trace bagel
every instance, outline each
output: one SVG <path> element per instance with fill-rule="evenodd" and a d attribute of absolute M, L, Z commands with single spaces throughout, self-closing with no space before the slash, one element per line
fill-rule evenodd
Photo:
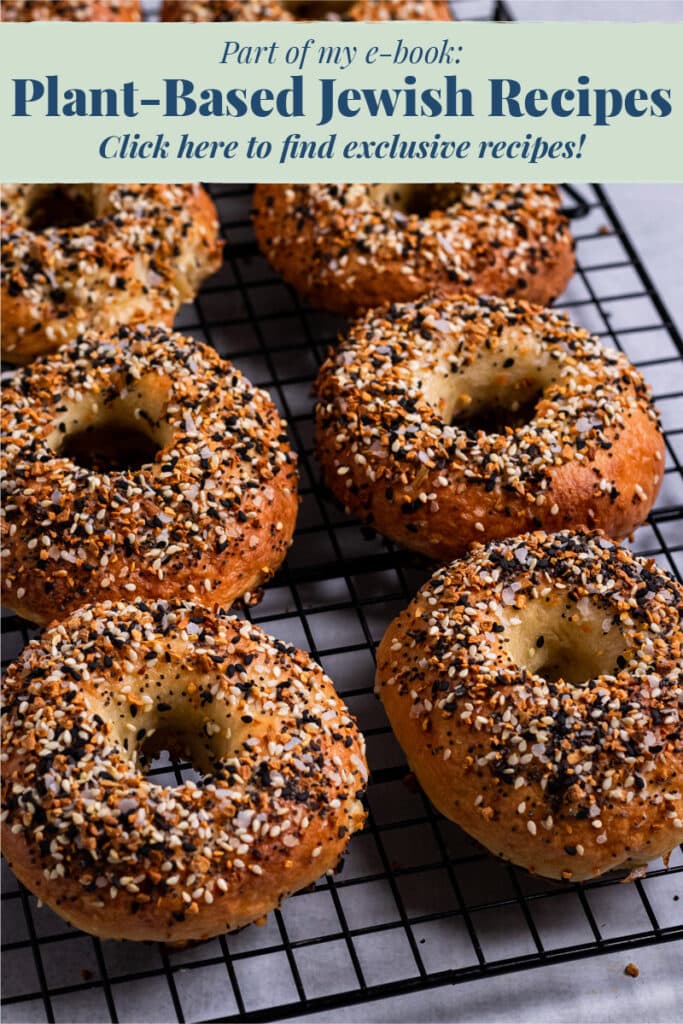
<path fill-rule="evenodd" d="M 597 339 L 556 311 L 495 298 L 463 296 L 451 299 L 426 297 L 414 303 L 394 304 L 369 312 L 355 323 L 321 369 L 317 384 L 316 447 L 327 485 L 348 510 L 386 536 L 442 562 L 460 554 L 472 544 L 541 528 L 551 531 L 582 525 L 600 528 L 615 538 L 625 537 L 646 518 L 658 492 L 664 472 L 664 442 L 647 385 L 623 354 L 603 347 Z"/>
<path fill-rule="evenodd" d="M 196 22 L 216 21 L 307 20 L 355 21 L 425 20 L 449 20 L 451 16 L 447 0 L 163 0 L 161 11 L 162 20 Z"/>
<path fill-rule="evenodd" d="M 10 669 L 4 684 L 2 850 L 21 882 L 70 923 L 99 937 L 176 943 L 204 939 L 248 924 L 275 908 L 285 895 L 307 886 L 336 865 L 352 833 L 363 827 L 364 813 L 360 800 L 368 777 L 362 737 L 327 676 L 308 656 L 238 618 L 189 604 L 140 601 L 84 607 L 31 643 Z M 202 780 L 164 786 L 145 774 L 145 764 L 155 752 L 168 749 L 190 757 Z"/>
<path fill-rule="evenodd" d="M 2 0 L 0 7 L 0 20 L 21 22 L 55 20 L 65 21 L 110 22 L 125 22 L 140 21 L 140 0 Z"/>
<path fill-rule="evenodd" d="M 470 291 L 525 298 L 543 304 L 561 294 L 574 270 L 573 242 L 556 186 L 535 184 L 419 185 L 300 184 L 296 185 L 257 184 L 254 193 L 254 228 L 260 249 L 275 269 L 313 306 L 348 315 L 387 301 L 409 301 L 434 290 L 450 295 Z"/>
<path fill-rule="evenodd" d="M 377 686 L 393 730 L 425 792 L 438 809 L 495 854 L 542 876 L 578 881 L 621 867 L 640 869 L 651 860 L 667 855 L 683 838 L 683 745 L 679 710 L 683 695 L 683 589 L 651 560 L 639 559 L 598 533 L 536 533 L 477 547 L 466 559 L 438 570 L 409 606 L 390 626 L 378 651 Z"/>
<path fill-rule="evenodd" d="M 25 618 L 41 623 L 66 615 L 81 604 L 106 599 L 184 597 L 227 606 L 271 576 L 284 558 L 294 530 L 297 507 L 296 457 L 290 449 L 284 425 L 266 392 L 256 389 L 210 347 L 159 327 L 121 327 L 115 336 L 86 333 L 57 353 L 16 372 L 4 395 L 2 471 L 2 549 L 4 602 Z"/>
<path fill-rule="evenodd" d="M 10 362 L 25 363 L 36 355 L 52 351 L 87 327 L 102 331 L 112 330 L 119 325 L 143 320 L 171 325 L 180 304 L 193 298 L 203 280 L 220 266 L 221 250 L 214 204 L 201 185 L 34 185 L 4 185 L 2 191 L 2 300 L 3 356 Z"/>

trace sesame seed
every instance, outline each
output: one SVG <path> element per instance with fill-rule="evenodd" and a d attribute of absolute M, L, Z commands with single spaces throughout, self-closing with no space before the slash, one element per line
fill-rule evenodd
<path fill-rule="evenodd" d="M 608 350 L 592 335 L 556 311 L 532 306 L 525 301 L 464 295 L 454 298 L 428 296 L 371 310 L 353 322 L 346 337 L 322 367 L 317 382 L 316 437 L 326 482 L 347 508 L 385 535 L 438 559 L 457 556 L 489 533 L 534 526 L 556 530 L 558 514 L 577 524 L 587 522 L 610 529 L 619 482 L 604 474 L 593 491 L 595 453 L 628 449 L 630 424 L 637 409 L 649 447 L 655 452 L 662 445 L 659 419 L 644 379 L 623 354 Z M 526 387 L 535 365 L 541 399 L 528 421 L 479 426 L 470 415 L 470 380 L 495 377 L 512 358 L 507 373 L 520 375 L 479 400 L 486 412 L 488 402 L 500 413 L 499 403 L 518 388 Z M 631 507 L 632 527 L 643 521 L 656 490 L 650 463 L 635 481 L 643 494 L 639 508 Z M 569 504 L 563 481 L 585 461 L 586 497 L 579 499 L 574 488 Z M 517 358 L 520 331 L 525 335 L 526 359 Z M 453 495 L 453 503 L 439 497 L 444 488 Z"/>
<path fill-rule="evenodd" d="M 99 878 L 96 890 L 132 909 L 164 902 L 171 892 L 197 919 L 197 934 L 202 932 L 203 911 L 221 894 L 244 893 L 249 884 L 235 874 L 247 871 L 247 878 L 277 871 L 279 887 L 297 888 L 296 874 L 287 882 L 292 853 L 325 807 L 325 837 L 311 851 L 316 860 L 329 848 L 336 858 L 365 818 L 358 796 L 368 782 L 363 741 L 349 713 L 320 667 L 307 656 L 240 618 L 189 603 L 137 599 L 83 607 L 33 640 L 8 670 L 4 683 L 3 748 L 21 767 L 12 778 L 3 777 L 3 804 L 9 829 L 23 835 L 50 883 L 48 904 L 59 911 L 60 878 L 89 892 L 90 875 L 83 871 L 83 840 L 93 844 Z M 212 766 L 199 785 L 186 776 L 177 787 L 161 785 L 139 758 L 139 748 L 173 713 L 179 721 L 202 717 L 202 729 L 190 728 L 194 744 L 203 744 Z M 41 737 L 36 758 L 17 757 L 31 735 Z M 270 718 L 288 742 L 276 742 L 260 726 Z M 260 915 L 273 909 L 268 896 L 253 896 Z M 43 843 L 46 820 L 56 839 Z M 166 910 L 159 934 L 167 929 Z M 87 676 L 88 688 L 78 685 Z"/>
<path fill-rule="evenodd" d="M 4 567 L 7 600 L 25 601 L 37 618 L 64 615 L 74 606 L 106 596 L 111 599 L 158 593 L 160 577 L 166 579 L 169 594 L 179 586 L 183 595 L 204 592 L 226 607 L 241 593 L 233 580 L 238 562 L 240 580 L 250 575 L 250 557 L 256 583 L 271 577 L 285 557 L 293 531 L 297 504 L 296 458 L 286 438 L 285 427 L 267 393 L 255 388 L 209 346 L 160 327 L 121 327 L 111 337 L 88 331 L 44 361 L 17 371 L 3 396 L 3 516 L 7 554 Z M 104 423 L 125 378 L 142 379 L 157 371 L 171 382 L 167 405 L 150 438 L 158 448 L 141 467 L 110 465 L 97 449 L 88 454 L 95 466 L 80 465 L 79 457 L 53 448 L 54 421 L 65 421 L 61 444 L 78 432 L 69 411 L 88 401 Z M 150 420 L 143 391 L 131 416 L 131 430 Z M 33 500 L 49 510 L 38 518 L 26 496 L 20 503 L 12 499 L 26 494 L 29 481 L 34 481 Z M 69 563 L 69 573 L 61 573 L 60 588 L 53 588 L 55 561 Z M 89 558 L 101 566 L 99 574 L 86 569 Z M 209 560 L 215 569 L 215 578 L 201 571 Z M 264 536 L 270 556 L 263 565 Z M 160 510 L 150 517 L 149 507 Z"/>

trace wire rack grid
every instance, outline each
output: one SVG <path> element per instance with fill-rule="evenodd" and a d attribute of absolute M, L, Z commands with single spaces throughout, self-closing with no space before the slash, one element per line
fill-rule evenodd
<path fill-rule="evenodd" d="M 668 870 L 656 863 L 646 878 L 622 887 L 618 874 L 578 886 L 535 878 L 494 858 L 436 813 L 413 781 L 372 690 L 374 649 L 392 617 L 403 608 L 430 572 L 429 564 L 350 521 L 326 494 L 312 450 L 312 381 L 343 322 L 308 308 L 275 276 L 255 246 L 249 220 L 250 186 L 219 186 L 212 189 L 228 244 L 223 269 L 178 317 L 178 328 L 214 345 L 253 381 L 269 390 L 287 420 L 300 460 L 302 502 L 294 545 L 282 570 L 266 589 L 261 603 L 244 613 L 271 633 L 311 651 L 329 673 L 366 734 L 371 772 L 368 827 L 353 839 L 341 871 L 289 900 L 262 925 L 180 951 L 144 944 L 101 942 L 73 929 L 28 894 L 2 865 L 3 1020 L 7 1021 L 270 1021 L 416 990 L 651 944 L 683 937 L 683 855 L 676 849 Z M 604 191 L 598 186 L 566 190 L 577 246 L 577 272 L 558 304 L 608 343 L 624 350 L 650 381 L 663 419 L 667 450 L 666 474 L 656 509 L 634 538 L 634 551 L 653 556 L 679 580 L 683 572 L 683 342 Z M 11 614 L 2 620 L 4 664 L 16 656 L 31 634 L 27 624 Z M 162 782 L 181 778 L 191 766 L 161 763 L 152 769 Z"/>
<path fill-rule="evenodd" d="M 272 272 L 255 248 L 249 221 L 250 187 L 223 186 L 212 189 L 228 241 L 226 261 L 221 271 L 177 320 L 180 329 L 212 344 L 273 396 L 288 422 L 301 462 L 302 503 L 295 543 L 283 569 L 267 588 L 261 603 L 246 613 L 270 632 L 313 652 L 334 680 L 367 736 L 372 781 L 369 792 L 370 819 L 364 834 L 354 838 L 341 872 L 286 902 L 265 924 L 179 952 L 155 946 L 99 942 L 69 927 L 25 892 L 5 868 L 3 903 L 4 1020 L 127 1021 L 269 1020 L 427 987 L 683 937 L 683 856 L 676 850 L 668 872 L 657 864 L 646 879 L 623 887 L 617 875 L 582 885 L 557 884 L 533 878 L 491 857 L 433 810 L 413 782 L 372 691 L 374 649 L 386 626 L 430 572 L 429 564 L 349 521 L 322 488 L 312 449 L 311 383 L 342 322 L 306 308 Z M 578 270 L 559 304 L 605 340 L 625 350 L 651 381 L 666 430 L 668 464 L 657 508 L 635 537 L 634 550 L 653 556 L 680 580 L 683 568 L 683 402 L 674 382 L 680 379 L 683 344 L 603 190 L 596 186 L 567 192 L 577 241 Z M 27 625 L 11 615 L 3 620 L 4 657 L 11 660 L 29 637 Z M 181 777 L 189 766 L 161 765 L 153 769 L 163 781 Z"/>

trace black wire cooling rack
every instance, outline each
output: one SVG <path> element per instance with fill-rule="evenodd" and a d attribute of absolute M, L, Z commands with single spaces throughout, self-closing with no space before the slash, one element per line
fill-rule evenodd
<path fill-rule="evenodd" d="M 224 268 L 177 320 L 180 329 L 214 345 L 254 381 L 269 390 L 287 420 L 300 457 L 302 502 L 295 541 L 287 562 L 248 616 L 274 634 L 312 652 L 330 674 L 366 734 L 371 773 L 367 830 L 352 840 L 342 871 L 287 901 L 266 923 L 177 952 L 155 945 L 101 942 L 74 930 L 23 890 L 3 864 L 3 1020 L 8 1021 L 269 1021 L 407 992 L 683 938 L 683 856 L 675 850 L 668 871 L 657 863 L 645 878 L 623 886 L 619 874 L 574 886 L 534 878 L 493 858 L 435 811 L 413 781 L 372 690 L 374 648 L 392 617 L 404 607 L 430 571 L 428 563 L 376 536 L 345 517 L 323 489 L 312 450 L 311 382 L 343 322 L 308 308 L 275 276 L 255 246 L 249 220 L 250 186 L 219 186 L 212 189 L 228 243 Z M 607 342 L 624 350 L 651 382 L 666 432 L 667 468 L 657 507 L 634 539 L 633 550 L 654 557 L 679 580 L 683 572 L 683 342 L 605 193 L 598 185 L 565 190 L 577 245 L 577 273 L 558 304 Z M 5 664 L 19 652 L 31 633 L 24 622 L 8 615 L 2 625 Z M 161 781 L 180 779 L 189 766 L 161 764 L 152 769 Z"/>
<path fill-rule="evenodd" d="M 620 887 L 620 875 L 578 886 L 538 880 L 493 858 L 435 812 L 407 774 L 405 764 L 372 691 L 374 648 L 391 618 L 404 607 L 431 569 L 425 561 L 368 532 L 344 516 L 324 491 L 312 450 L 311 385 L 318 367 L 343 322 L 303 307 L 296 296 L 274 275 L 255 247 L 249 221 L 250 187 L 222 186 L 212 189 L 228 242 L 224 267 L 178 320 L 179 328 L 215 345 L 255 382 L 269 390 L 288 421 L 301 462 L 302 503 L 295 541 L 287 562 L 248 617 L 276 635 L 312 652 L 332 677 L 367 737 L 372 779 L 369 791 L 370 818 L 365 833 L 353 839 L 342 871 L 286 902 L 265 924 L 176 953 L 158 946 L 100 942 L 73 930 L 19 887 L 6 867 L 3 898 L 4 1020 L 122 1021 L 272 1020 L 403 992 L 683 937 L 683 858 L 677 850 L 667 873 L 660 864 L 644 880 Z M 634 550 L 654 556 L 680 580 L 683 569 L 683 409 L 681 339 L 602 188 L 583 186 L 565 193 L 577 243 L 578 271 L 560 303 L 581 323 L 626 352 L 651 381 L 666 430 L 668 464 L 657 508 L 635 537 Z M 27 625 L 12 615 L 3 620 L 4 657 L 13 658 L 28 638 Z M 181 777 L 187 766 L 156 766 L 160 780 Z"/>

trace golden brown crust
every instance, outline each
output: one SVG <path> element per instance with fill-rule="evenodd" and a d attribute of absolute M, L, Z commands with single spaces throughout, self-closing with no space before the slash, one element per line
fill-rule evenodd
<path fill-rule="evenodd" d="M 293 3 L 281 0 L 163 0 L 161 12 L 162 21 L 206 21 L 317 20 L 372 21 L 410 20 L 450 20 L 451 16 L 447 0 L 345 0 L 299 0 Z"/>
<path fill-rule="evenodd" d="M 640 560 L 598 534 L 564 532 L 553 536 L 536 533 L 475 549 L 465 560 L 439 570 L 388 629 L 378 651 L 377 687 L 395 733 L 427 795 L 440 810 L 497 855 L 548 877 L 582 880 L 615 868 L 641 865 L 667 854 L 683 837 L 683 756 L 678 705 L 683 695 L 682 588 L 652 561 Z M 542 654 L 554 643 L 561 662 L 547 672 Z M 585 672 L 568 682 L 561 671 L 580 659 Z"/>
<path fill-rule="evenodd" d="M 273 909 L 287 894 L 307 886 L 336 865 L 353 832 L 361 828 L 365 817 L 360 799 L 368 777 L 361 734 L 328 678 L 310 657 L 239 619 L 186 604 L 138 601 L 132 604 L 86 606 L 30 644 L 6 675 L 3 723 L 3 853 L 22 882 L 69 922 L 100 937 L 179 942 L 204 939 L 248 924 Z M 186 744 L 202 781 L 166 787 L 143 772 L 144 746 L 155 732 L 167 743 Z"/>
<path fill-rule="evenodd" d="M 143 321 L 170 325 L 181 303 L 193 299 L 202 281 L 219 267 L 222 249 L 216 212 L 212 200 L 200 185 L 88 185 L 72 186 L 6 185 L 2 186 L 2 347 L 5 360 L 24 364 L 36 355 L 53 351 L 85 328 L 109 332 L 121 324 Z M 31 228 L 31 212 L 56 188 L 62 188 L 65 202 L 73 200 L 88 210 L 85 221 L 72 226 Z"/>
<path fill-rule="evenodd" d="M 274 267 L 311 305 L 349 315 L 387 301 L 409 301 L 434 290 L 448 296 L 466 291 L 505 296 L 515 295 L 543 305 L 561 294 L 574 270 L 573 242 L 566 217 L 561 213 L 559 193 L 555 186 L 531 184 L 512 185 L 488 184 L 453 186 L 285 185 L 257 185 L 254 194 L 254 227 L 259 247 Z M 386 194 L 398 194 L 398 208 L 386 200 Z M 418 201 L 422 212 L 411 212 Z M 438 205 L 433 211 L 429 199 Z"/>
<path fill-rule="evenodd" d="M 384 534 L 437 560 L 461 555 L 472 543 L 542 528 L 552 531 L 582 525 L 597 527 L 617 538 L 626 536 L 646 518 L 662 482 L 665 445 L 645 381 L 624 356 L 608 349 L 560 314 L 521 302 L 463 296 L 449 300 L 427 297 L 415 303 L 381 307 L 358 320 L 321 369 L 317 383 L 316 444 L 326 483 L 345 507 Z M 516 404 L 533 406 L 519 424 L 479 428 L 466 414 L 500 411 Z"/>
<path fill-rule="evenodd" d="M 294 531 L 298 501 L 296 463 L 281 420 L 267 393 L 255 388 L 210 347 L 160 328 L 121 328 L 113 338 L 91 333 L 17 373 L 5 391 L 3 407 L 3 591 L 6 604 L 25 617 L 41 623 L 66 615 L 83 602 L 139 596 L 195 599 L 225 607 L 269 578 L 283 561 Z M 152 451 L 133 468 L 74 460 L 73 438 L 110 432 L 121 438 L 136 429 L 134 447 L 149 442 Z"/>
<path fill-rule="evenodd" d="M 141 16 L 139 0 L 4 0 L 0 5 L 0 20 L 25 22 L 50 20 L 100 22 L 138 22 Z"/>

